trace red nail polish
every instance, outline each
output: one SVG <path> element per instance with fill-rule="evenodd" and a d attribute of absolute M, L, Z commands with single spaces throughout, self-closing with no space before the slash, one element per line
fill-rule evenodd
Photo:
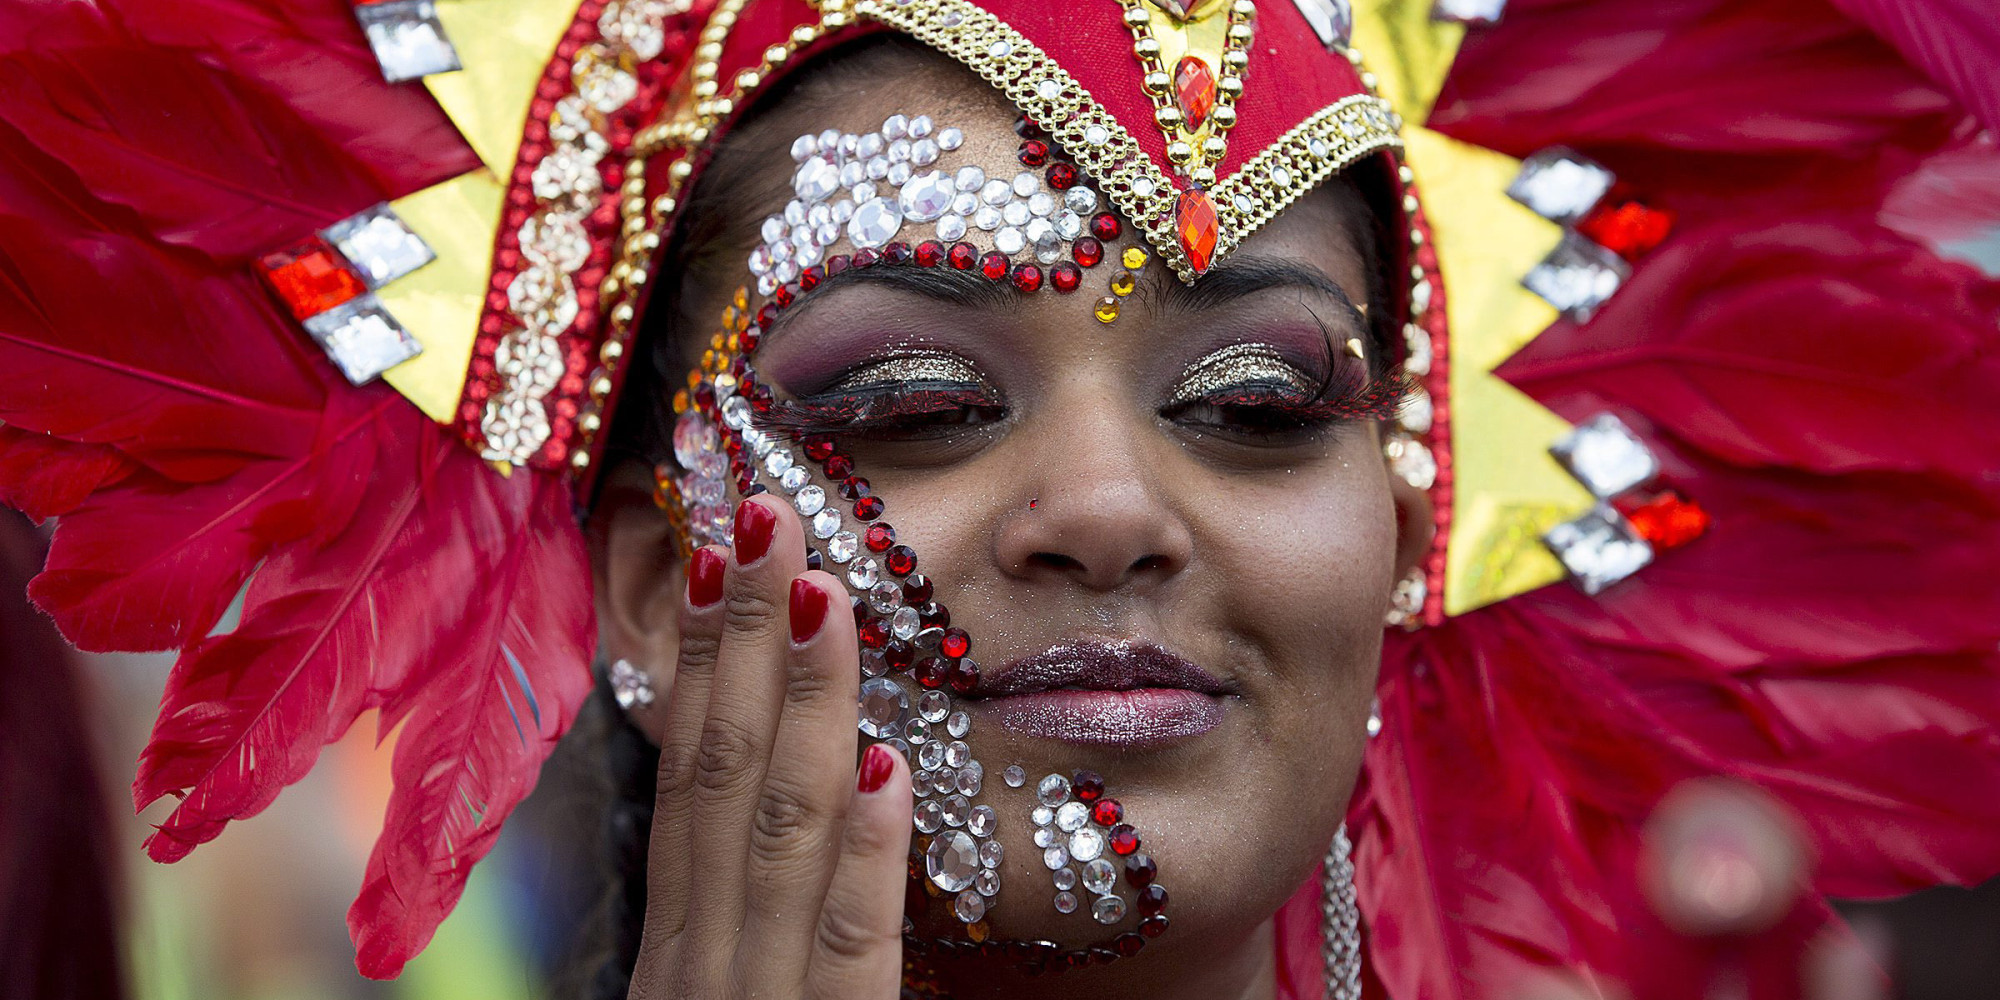
<path fill-rule="evenodd" d="M 894 759 L 891 753 L 879 744 L 871 744 L 864 752 L 858 773 L 857 788 L 860 792 L 871 793 L 879 790 L 886 784 L 894 769 Z"/>
<path fill-rule="evenodd" d="M 734 546 L 736 561 L 739 566 L 747 565 L 761 558 L 769 549 L 775 530 L 775 514 L 762 505 L 747 500 L 739 505 L 735 519 Z"/>
<path fill-rule="evenodd" d="M 825 591 L 802 578 L 792 580 L 789 601 L 789 614 L 792 639 L 795 644 L 803 645 L 814 637 L 824 624 L 829 608 L 829 602 Z"/>
<path fill-rule="evenodd" d="M 713 605 L 722 600 L 724 567 L 723 559 L 718 552 L 710 548 L 702 548 L 695 551 L 690 558 L 688 572 L 688 599 L 694 607 L 705 608 Z"/>

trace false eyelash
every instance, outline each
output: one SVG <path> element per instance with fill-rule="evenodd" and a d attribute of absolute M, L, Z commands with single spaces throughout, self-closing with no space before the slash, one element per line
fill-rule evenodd
<path fill-rule="evenodd" d="M 998 410 L 986 389 L 967 385 L 918 384 L 898 385 L 775 402 L 769 411 L 754 418 L 758 429 L 795 438 L 815 434 L 834 434 L 864 426 L 887 423 L 967 409 Z"/>
<path fill-rule="evenodd" d="M 1336 420 L 1361 421 L 1379 421 L 1393 418 L 1404 403 L 1421 389 L 1419 379 L 1399 370 L 1348 390 L 1330 386 L 1309 400 L 1288 389 L 1275 389 L 1269 385 L 1243 387 L 1210 393 L 1192 402 L 1219 407 L 1255 408 L 1285 421 L 1305 424 Z"/>

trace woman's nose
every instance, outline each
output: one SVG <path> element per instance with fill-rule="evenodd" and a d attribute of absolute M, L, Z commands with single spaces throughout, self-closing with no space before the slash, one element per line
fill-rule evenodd
<path fill-rule="evenodd" d="M 1017 430 L 1023 448 L 1014 492 L 1019 504 L 1004 518 L 996 537 L 996 558 L 1004 571 L 1021 578 L 1059 578 L 1098 592 L 1157 587 L 1183 571 L 1192 559 L 1193 534 L 1169 492 L 1171 475 L 1163 466 L 1159 437 L 1153 428 L 1110 414 L 1063 419 L 1052 414 L 1047 427 Z"/>

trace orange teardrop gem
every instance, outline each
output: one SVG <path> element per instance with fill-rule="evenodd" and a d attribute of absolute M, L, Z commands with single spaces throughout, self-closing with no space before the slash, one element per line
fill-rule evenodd
<path fill-rule="evenodd" d="M 1177 65 L 1174 79 L 1178 103 L 1188 131 L 1193 132 L 1201 127 L 1214 105 L 1217 92 L 1217 79 L 1205 61 L 1195 55 L 1183 56 Z"/>
<path fill-rule="evenodd" d="M 1180 243 L 1193 269 L 1198 273 L 1204 272 L 1209 268 L 1218 238 L 1218 217 L 1214 204 L 1205 192 L 1198 188 L 1181 193 L 1177 206 L 1176 231 Z"/>

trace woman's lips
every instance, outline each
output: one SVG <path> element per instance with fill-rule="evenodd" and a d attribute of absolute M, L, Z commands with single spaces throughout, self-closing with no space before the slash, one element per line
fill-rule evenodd
<path fill-rule="evenodd" d="M 1062 643 L 1039 654 L 1008 661 L 984 679 L 972 698 L 979 712 L 997 725 L 1022 734 L 1080 744 L 1133 747 L 1156 746 L 1198 736 L 1215 728 L 1224 718 L 1221 697 L 1231 692 L 1226 684 L 1188 660 L 1153 645 L 1124 642 L 1085 641 Z"/>
<path fill-rule="evenodd" d="M 1223 708 L 1217 696 L 1178 688 L 1145 688 L 1126 690 L 1059 690 L 1013 695 L 976 702 L 981 715 L 997 725 L 1022 734 L 1078 744 L 1130 747 L 1157 746 L 1195 737 L 1214 729 L 1223 720 Z"/>

